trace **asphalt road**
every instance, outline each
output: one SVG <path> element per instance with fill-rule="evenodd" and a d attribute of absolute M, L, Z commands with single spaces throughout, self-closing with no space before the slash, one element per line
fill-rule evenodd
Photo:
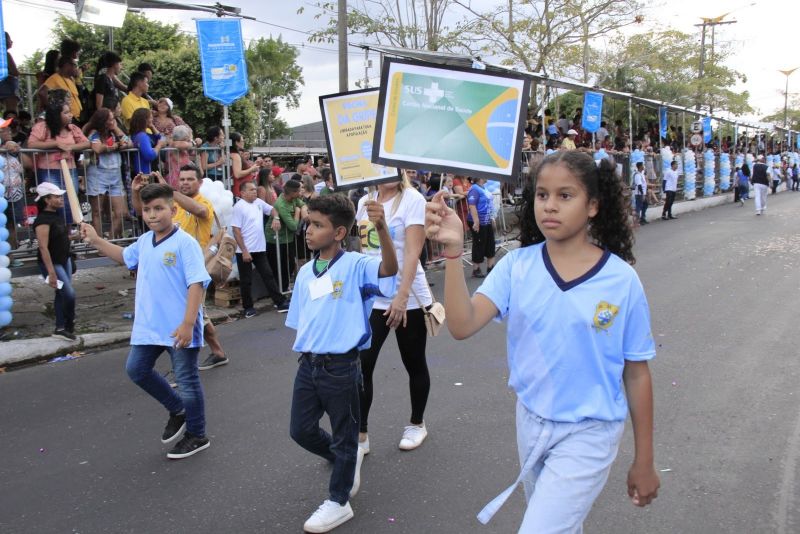
<path fill-rule="evenodd" d="M 768 216 L 755 217 L 752 209 L 729 205 L 649 225 L 638 232 L 636 267 L 648 294 L 659 355 L 652 365 L 656 403 L 656 456 L 663 483 L 659 498 L 648 509 L 633 508 L 626 496 L 625 477 L 632 454 L 632 437 L 628 428 L 609 481 L 586 522 L 586 533 L 800 533 L 800 422 L 796 323 L 800 314 L 800 196 L 789 192 L 770 197 Z M 220 327 L 222 339 L 233 360 L 231 365 L 203 373 L 211 448 L 187 460 L 169 461 L 159 440 L 166 416 L 124 373 L 125 347 L 91 355 L 75 361 L 37 366 L 0 375 L 0 533 L 200 533 L 301 532 L 304 520 L 326 496 L 329 467 L 290 441 L 288 430 L 289 404 L 296 361 L 290 350 L 292 333 L 281 325 L 283 317 L 271 313 Z M 426 418 L 430 436 L 419 450 L 404 453 L 396 448 L 409 411 L 406 377 L 393 338 L 386 344 L 376 371 L 376 391 L 370 429 L 372 452 L 364 462 L 361 493 L 352 501 L 356 516 L 336 533 L 515 533 L 524 509 L 520 488 L 487 527 L 479 524 L 474 515 L 515 478 L 518 469 L 513 422 L 514 395 L 506 389 L 504 325 L 493 324 L 467 342 L 454 342 L 446 332 L 428 343 L 432 388 Z M 430 276 L 440 293 L 441 273 Z"/>

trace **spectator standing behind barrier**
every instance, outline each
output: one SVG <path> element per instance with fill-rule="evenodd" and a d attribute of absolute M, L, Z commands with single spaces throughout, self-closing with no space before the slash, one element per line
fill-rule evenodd
<path fill-rule="evenodd" d="M 271 157 L 265 157 L 263 166 L 259 171 L 257 179 L 258 186 L 257 191 L 258 198 L 266 202 L 267 204 L 274 205 L 274 203 L 282 192 L 282 188 L 279 186 L 275 171 L 278 167 L 273 167 L 273 163 Z"/>
<path fill-rule="evenodd" d="M 250 162 L 247 157 L 248 154 L 244 151 L 245 140 L 241 134 L 237 132 L 230 133 L 231 147 L 231 175 L 233 182 L 232 191 L 234 196 L 238 197 L 241 184 L 247 181 L 255 181 L 262 162 L 261 158 L 257 158 L 255 162 Z"/>
<path fill-rule="evenodd" d="M 70 251 L 70 241 L 69 232 L 63 218 L 58 212 L 63 211 L 65 191 L 48 182 L 38 184 L 36 201 L 39 212 L 33 226 L 38 243 L 37 262 L 41 272 L 47 282 L 55 291 L 54 307 L 56 322 L 53 336 L 75 342 L 75 305 L 76 297 L 72 282 L 73 266 Z"/>
<path fill-rule="evenodd" d="M 560 148 L 563 150 L 575 150 L 576 148 L 575 140 L 578 135 L 578 133 L 575 129 L 571 129 L 567 131 L 567 136 L 563 140 Z"/>
<path fill-rule="evenodd" d="M 179 177 L 179 190 L 173 192 L 173 197 L 176 207 L 173 222 L 197 241 L 202 251 L 206 250 L 210 241 L 214 217 L 214 212 L 212 204 L 200 194 L 199 190 L 202 183 L 202 177 L 198 167 L 190 163 L 182 168 Z M 204 313 L 204 324 L 203 335 L 212 353 L 205 359 L 198 369 L 205 370 L 229 363 L 229 359 L 219 341 L 213 324 Z M 134 181 L 132 188 L 133 192 L 133 203 L 136 213 L 141 216 L 142 212 L 142 204 L 139 192 L 148 184 L 148 179 L 145 175 L 139 174 Z M 164 178 L 158 173 L 154 173 L 154 177 L 158 182 L 166 184 Z M 203 296 L 202 302 L 206 301 Z"/>
<path fill-rule="evenodd" d="M 168 172 L 167 179 L 168 183 L 174 188 L 178 189 L 178 184 L 180 169 L 185 165 L 192 162 L 192 149 L 194 145 L 192 138 L 192 129 L 188 126 L 184 124 L 175 127 L 172 131 L 168 145 L 172 150 L 166 151 L 167 155 L 167 168 Z"/>
<path fill-rule="evenodd" d="M 56 185 L 58 189 L 64 189 L 64 182 L 62 177 L 61 160 L 65 160 L 70 170 L 75 191 L 78 191 L 78 179 L 74 153 L 90 148 L 89 140 L 85 137 L 80 128 L 72 123 L 73 116 L 69 105 L 62 102 L 50 102 L 47 107 L 45 113 L 45 121 L 35 124 L 28 139 L 28 148 L 50 151 L 45 154 L 40 154 L 35 159 L 39 182 L 49 182 Z M 69 225 L 73 222 L 71 212 L 66 212 L 66 220 Z M 59 214 L 64 214 L 63 207 L 58 209 Z"/>
<path fill-rule="evenodd" d="M 148 83 L 148 87 L 149 89 L 149 84 L 152 80 L 154 75 L 154 70 L 152 66 L 148 63 L 140 63 L 136 70 L 144 75 Z M 157 103 L 146 91 L 142 96 L 146 99 L 151 107 L 155 107 Z"/>
<path fill-rule="evenodd" d="M 269 216 L 273 210 L 272 206 L 257 197 L 257 186 L 253 183 L 248 182 L 243 184 L 240 190 L 242 200 L 234 205 L 232 213 L 231 225 L 237 245 L 236 258 L 239 275 L 242 305 L 246 319 L 256 315 L 251 292 L 253 267 L 257 271 L 263 282 L 268 294 L 277 310 L 282 313 L 288 311 L 289 306 L 277 285 L 272 271 L 267 260 L 266 243 L 264 228 L 264 215 Z M 280 219 L 272 219 L 272 229 L 276 231 L 280 229 Z"/>
<path fill-rule="evenodd" d="M 4 155 L 5 161 L 2 183 L 5 189 L 4 197 L 8 204 L 5 210 L 6 220 L 6 227 L 9 233 L 8 242 L 13 251 L 20 246 L 17 238 L 17 225 L 23 224 L 26 218 L 25 209 L 25 182 L 23 165 L 20 159 L 20 146 L 11 139 L 11 131 L 9 127 L 0 128 L 0 139 L 2 148 L 6 151 Z M 24 264 L 18 258 L 10 261 L 10 267 L 20 267 Z"/>
<path fill-rule="evenodd" d="M 175 209 L 171 188 L 165 184 L 152 184 L 141 188 L 141 202 L 149 230 L 135 242 L 124 249 L 98 237 L 91 226 L 84 224 L 80 228 L 84 239 L 106 256 L 129 268 L 138 270 L 133 329 L 131 333 L 131 348 L 126 364 L 126 371 L 131 380 L 161 404 L 170 414 L 161 437 L 162 443 L 170 443 L 183 434 L 182 438 L 166 455 L 171 459 L 186 458 L 209 447 L 211 441 L 206 437 L 205 402 L 198 371 L 198 356 L 203 343 L 201 306 L 204 293 L 210 279 L 204 264 L 202 251 L 194 239 L 171 222 Z M 162 376 L 153 369 L 157 360 L 164 351 L 169 353 L 178 386 L 177 394 Z"/>
<path fill-rule="evenodd" d="M 133 146 L 139 150 L 133 154 L 132 161 L 132 171 L 134 176 L 141 173 L 146 175 L 151 172 L 153 162 L 158 160 L 160 150 L 166 145 L 167 139 L 159 134 L 148 134 L 148 130 L 152 125 L 152 115 L 149 109 L 140 108 L 135 110 L 131 118 L 129 132 Z"/>
<path fill-rule="evenodd" d="M 364 383 L 360 395 L 360 422 L 359 447 L 364 455 L 369 453 L 368 418 L 373 398 L 373 375 L 381 348 L 393 328 L 403 364 L 408 374 L 411 405 L 410 423 L 405 427 L 398 447 L 403 450 L 412 450 L 420 446 L 427 436 L 424 415 L 430 389 L 430 378 L 426 358 L 427 331 L 423 307 L 432 305 L 432 297 L 419 259 L 425 242 L 424 225 L 426 201 L 420 193 L 413 189 L 404 174 L 401 180 L 378 185 L 377 192 L 361 198 L 359 202 L 356 217 L 362 252 L 377 259 L 382 254 L 381 242 L 375 226 L 368 217 L 367 205 L 376 202 L 382 206 L 386 225 L 397 257 L 398 271 L 396 277 L 397 292 L 393 298 L 377 297 L 369 318 L 372 339 L 369 348 L 361 350 L 360 355 Z"/>
<path fill-rule="evenodd" d="M 8 32 L 5 32 L 5 36 L 7 55 L 7 76 L 4 80 L 0 81 L 0 101 L 2 101 L 5 111 L 15 111 L 16 113 L 19 99 L 19 71 L 13 58 L 8 50 L 13 46 L 13 42 Z"/>
<path fill-rule="evenodd" d="M 122 100 L 122 120 L 126 127 L 130 131 L 130 125 L 134 112 L 139 109 L 144 109 L 150 112 L 150 104 L 145 95 L 149 87 L 149 81 L 142 72 L 134 72 L 130 78 L 128 86 L 128 93 Z M 152 129 L 150 133 L 155 133 Z M 151 128 L 152 122 L 149 126 Z"/>
<path fill-rule="evenodd" d="M 112 238 L 118 238 L 122 236 L 122 218 L 126 208 L 122 178 L 122 159 L 119 150 L 127 146 L 124 142 L 116 137 L 114 133 L 116 123 L 113 113 L 105 108 L 100 108 L 94 113 L 89 122 L 89 139 L 93 153 L 90 164 L 87 168 L 87 180 L 86 189 L 92 212 L 92 225 L 98 234 L 102 236 L 102 215 L 101 204 L 104 197 L 108 196 L 111 207 L 111 219 L 112 223 L 111 234 Z"/>
<path fill-rule="evenodd" d="M 678 218 L 672 215 L 672 208 L 675 198 L 677 190 L 678 176 L 677 167 L 678 169 L 678 162 L 673 160 L 670 165 L 670 169 L 664 172 L 664 181 L 665 201 L 661 217 L 663 220 L 676 219 Z"/>
<path fill-rule="evenodd" d="M 57 71 L 49 77 L 47 79 L 37 92 L 41 107 L 46 109 L 49 100 L 48 93 L 53 90 L 60 89 L 66 91 L 70 96 L 69 104 L 72 115 L 72 119 L 76 122 L 79 120 L 82 107 L 77 87 L 74 80 L 77 75 L 78 71 L 77 63 L 69 57 L 61 56 L 58 61 Z"/>
<path fill-rule="evenodd" d="M 751 180 L 753 184 L 755 197 L 755 209 L 756 215 L 761 215 L 766 212 L 767 204 L 767 194 L 770 184 L 771 175 L 769 167 L 764 162 L 764 158 L 763 154 L 758 154 L 756 163 L 753 166 Z"/>
<path fill-rule="evenodd" d="M 93 107 L 95 111 L 101 108 L 106 108 L 113 111 L 122 100 L 119 93 L 117 84 L 121 84 L 118 79 L 122 69 L 122 60 L 120 56 L 111 50 L 102 55 L 98 63 L 98 68 L 94 80 L 94 85 L 92 91 Z"/>
<path fill-rule="evenodd" d="M 485 189 L 486 179 L 482 178 L 474 178 L 467 196 L 467 201 L 469 208 L 467 219 L 472 236 L 472 261 L 473 265 L 472 278 L 485 278 L 481 270 L 481 266 L 485 258 L 487 262 L 487 274 L 492 271 L 494 265 L 495 251 L 495 239 L 492 218 L 493 199 L 490 193 Z"/>
<path fill-rule="evenodd" d="M 290 275 L 294 272 L 296 263 L 295 256 L 295 235 L 301 220 L 305 218 L 306 211 L 305 204 L 300 197 L 302 184 L 298 181 L 293 179 L 286 182 L 283 192 L 274 203 L 271 218 L 279 218 L 281 226 L 277 232 L 272 229 L 271 224 L 267 226 L 266 233 L 268 260 L 273 273 L 280 273 L 280 280 L 281 292 L 288 292 Z M 280 254 L 280 262 L 277 255 Z"/>
<path fill-rule="evenodd" d="M 205 142 L 201 146 L 202 149 L 200 153 L 201 161 L 201 166 L 205 175 L 212 180 L 219 181 L 224 178 L 224 173 L 223 169 L 227 161 L 222 149 L 222 144 L 224 137 L 224 130 L 219 126 L 212 126 L 207 130 Z"/>
<path fill-rule="evenodd" d="M 173 114 L 173 104 L 172 100 L 166 97 L 158 98 L 153 120 L 153 124 L 156 130 L 163 135 L 168 137 L 172 136 L 175 127 L 186 124 L 181 117 Z"/>

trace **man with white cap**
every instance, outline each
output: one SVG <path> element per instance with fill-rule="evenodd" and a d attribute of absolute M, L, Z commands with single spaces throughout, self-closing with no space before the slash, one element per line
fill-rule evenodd
<path fill-rule="evenodd" d="M 771 178 L 768 166 L 764 162 L 764 155 L 758 155 L 756 163 L 753 166 L 751 180 L 754 187 L 755 199 L 755 207 L 756 215 L 760 215 L 766 212 L 767 192 L 769 188 Z"/>
<path fill-rule="evenodd" d="M 575 139 L 578 133 L 575 129 L 569 129 L 567 133 L 567 137 L 562 140 L 561 149 L 568 150 L 575 150 L 576 148 Z"/>
<path fill-rule="evenodd" d="M 70 252 L 70 236 L 64 217 L 56 211 L 64 207 L 64 190 L 49 182 L 43 182 L 37 186 L 37 195 L 35 199 L 38 210 L 38 215 L 33 224 L 38 244 L 37 262 L 46 283 L 55 289 L 54 309 L 56 324 L 53 336 L 72 341 L 77 340 L 74 333 L 75 321 L 75 292 L 71 282 L 73 270 Z"/>

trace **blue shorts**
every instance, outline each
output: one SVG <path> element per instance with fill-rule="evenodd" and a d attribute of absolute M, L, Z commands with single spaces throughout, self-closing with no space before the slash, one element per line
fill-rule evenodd
<path fill-rule="evenodd" d="M 0 99 L 5 99 L 13 97 L 19 98 L 20 95 L 19 90 L 19 78 L 15 76 L 7 76 L 4 80 L 0 81 Z"/>
<path fill-rule="evenodd" d="M 602 421 L 590 419 L 575 423 L 555 422 L 537 416 L 518 401 L 517 406 L 517 439 L 521 470 L 516 482 L 485 507 L 477 517 L 483 523 L 487 523 L 513 491 L 518 483 L 522 482 L 525 490 L 527 508 L 519 530 L 519 534 L 550 532 L 577 534 L 582 533 L 582 524 L 606 482 L 613 462 L 616 457 L 624 426 L 624 421 Z"/>
<path fill-rule="evenodd" d="M 105 194 L 115 197 L 119 197 L 123 196 L 123 186 L 121 169 L 107 169 L 101 168 L 95 165 L 90 165 L 87 169 L 87 196 L 97 196 Z"/>
<path fill-rule="evenodd" d="M 17 225 L 23 225 L 26 219 L 25 212 L 26 203 L 25 202 L 25 198 L 21 198 L 18 200 L 13 202 L 9 201 L 5 213 L 8 221 L 13 221 Z"/>

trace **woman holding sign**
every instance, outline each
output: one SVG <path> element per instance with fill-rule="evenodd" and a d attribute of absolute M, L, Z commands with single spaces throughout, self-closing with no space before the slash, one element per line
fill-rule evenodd
<path fill-rule="evenodd" d="M 366 200 L 376 200 L 383 204 L 388 228 L 396 251 L 399 267 L 397 283 L 398 292 L 393 299 L 377 297 L 370 318 L 372 337 L 371 348 L 361 352 L 363 382 L 360 405 L 361 415 L 359 447 L 363 454 L 369 454 L 368 418 L 373 396 L 372 377 L 380 350 L 390 331 L 394 327 L 403 364 L 409 375 L 409 385 L 411 400 L 410 424 L 405 427 L 399 448 L 403 450 L 412 450 L 418 447 L 428 435 L 423 418 L 430 388 L 430 378 L 425 355 L 427 334 L 422 306 L 427 307 L 432 304 L 432 296 L 419 260 L 425 238 L 424 223 L 426 202 L 423 196 L 413 188 L 404 174 L 402 180 L 378 185 L 377 190 L 359 199 L 356 218 L 363 253 L 380 257 L 381 249 L 374 227 L 367 219 Z"/>

